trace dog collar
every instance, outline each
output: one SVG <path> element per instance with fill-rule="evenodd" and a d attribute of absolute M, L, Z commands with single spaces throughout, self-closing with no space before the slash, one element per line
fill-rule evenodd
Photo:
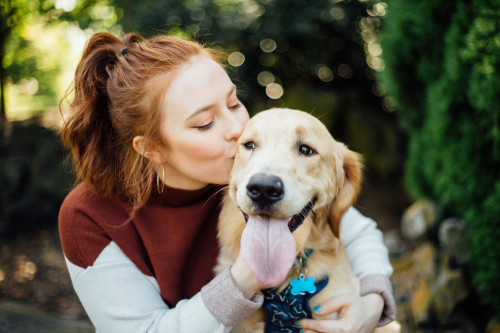
<path fill-rule="evenodd" d="M 293 216 L 288 224 L 289 229 L 292 233 L 300 226 L 311 211 L 315 203 L 316 199 L 313 199 L 297 214 Z M 240 209 L 245 219 L 245 222 L 248 222 L 248 218 L 249 218 L 248 214 L 247 214 Z"/>

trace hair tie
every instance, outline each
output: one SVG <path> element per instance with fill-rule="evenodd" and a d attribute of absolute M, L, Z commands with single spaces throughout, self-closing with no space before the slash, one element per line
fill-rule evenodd
<path fill-rule="evenodd" d="M 124 48 L 120 53 L 121 55 L 125 55 L 128 51 L 128 48 Z"/>

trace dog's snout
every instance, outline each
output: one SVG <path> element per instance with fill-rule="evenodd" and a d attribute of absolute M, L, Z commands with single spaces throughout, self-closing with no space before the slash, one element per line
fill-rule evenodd
<path fill-rule="evenodd" d="M 247 189 L 247 194 L 253 201 L 262 206 L 270 205 L 280 200 L 284 197 L 284 188 L 282 180 L 279 177 L 262 174 L 259 173 L 251 177 L 246 187 Z"/>

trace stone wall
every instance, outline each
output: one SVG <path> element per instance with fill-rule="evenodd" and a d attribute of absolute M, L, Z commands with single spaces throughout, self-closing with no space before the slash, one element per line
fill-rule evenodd
<path fill-rule="evenodd" d="M 462 332 L 466 333 L 483 332 L 500 332 L 499 322 L 494 319 L 492 310 L 482 306 L 470 280 L 466 263 L 467 253 L 464 237 L 466 230 L 466 222 L 458 218 L 440 219 L 436 205 L 428 200 L 419 200 L 410 206 L 403 215 L 400 230 L 389 230 L 385 232 L 385 241 L 390 251 L 394 272 L 391 278 L 398 307 L 398 321 L 402 326 L 402 332 Z"/>

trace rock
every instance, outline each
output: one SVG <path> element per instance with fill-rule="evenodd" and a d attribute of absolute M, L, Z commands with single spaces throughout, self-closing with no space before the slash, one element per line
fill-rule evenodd
<path fill-rule="evenodd" d="M 400 256 L 405 253 L 409 250 L 409 248 L 405 241 L 402 238 L 399 230 L 395 229 L 392 229 L 384 231 L 383 236 L 383 240 L 389 251 L 390 257 L 396 257 Z"/>
<path fill-rule="evenodd" d="M 437 206 L 432 202 L 426 199 L 422 199 L 417 201 L 407 208 L 403 214 L 401 230 L 404 237 L 408 240 L 416 240 L 421 239 L 426 236 L 427 232 L 436 225 L 437 213 Z"/>
<path fill-rule="evenodd" d="M 410 303 L 411 313 L 412 313 L 414 322 L 418 325 L 427 322 L 430 318 L 432 298 L 433 298 L 432 284 L 436 274 L 436 259 L 437 253 L 435 247 L 430 243 L 425 243 L 417 248 L 412 254 L 412 265 L 416 268 L 417 280 L 418 278 L 417 286 L 414 292 Z"/>
<path fill-rule="evenodd" d="M 89 321 L 79 320 L 59 319 L 45 314 L 30 306 L 14 302 L 2 302 L 0 305 L 0 333 L 64 333 L 68 332 L 77 333 L 92 333 L 96 331 Z"/>
<path fill-rule="evenodd" d="M 436 275 L 437 266 L 436 268 L 437 250 L 430 242 L 426 242 L 413 251 L 412 256 L 412 262 L 414 267 L 418 268 L 418 274 L 422 277 L 428 279 L 433 279 Z"/>
<path fill-rule="evenodd" d="M 420 279 L 417 288 L 413 294 L 410 307 L 414 323 L 419 326 L 429 321 L 430 317 L 430 306 L 432 299 L 432 294 L 430 281 L 426 279 Z"/>
<path fill-rule="evenodd" d="M 459 269 L 455 269 L 451 270 L 446 268 L 439 275 L 434 282 L 433 289 L 433 310 L 435 313 L 435 318 L 443 324 L 445 324 L 452 314 L 458 304 L 467 298 L 469 294 L 461 272 Z"/>
<path fill-rule="evenodd" d="M 465 236 L 465 232 L 466 222 L 459 218 L 448 218 L 441 223 L 438 234 L 440 246 L 448 253 L 449 253 L 452 264 L 456 264 L 457 266 L 461 266 L 465 263 L 467 255 L 466 243 L 464 238 Z"/>
<path fill-rule="evenodd" d="M 488 333 L 500 333 L 500 323 L 499 319 L 494 318 L 492 319 L 491 319 L 487 326 L 486 331 Z"/>
<path fill-rule="evenodd" d="M 401 233 L 410 250 L 399 256 L 391 256 L 391 262 L 394 269 L 394 273 L 391 278 L 398 311 L 397 319 L 403 326 L 403 332 L 414 332 L 473 333 L 477 332 L 500 333 L 500 325 L 498 320 L 492 319 L 492 309 L 482 305 L 469 279 L 466 263 L 467 251 L 465 240 L 467 222 L 458 218 L 449 218 L 437 223 L 437 208 L 433 203 L 427 200 L 420 200 L 409 207 L 404 213 Z M 398 253 L 397 244 L 401 244 L 396 232 L 389 231 L 384 239 L 391 253 Z"/>

